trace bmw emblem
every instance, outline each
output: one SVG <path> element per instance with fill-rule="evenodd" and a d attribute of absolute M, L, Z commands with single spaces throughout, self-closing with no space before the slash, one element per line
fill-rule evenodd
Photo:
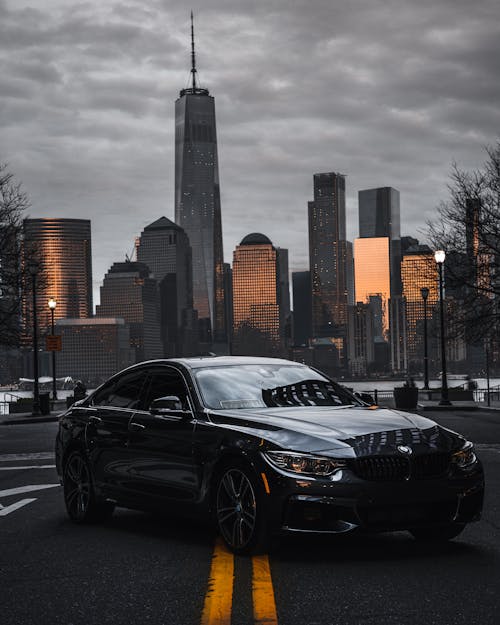
<path fill-rule="evenodd" d="M 411 455 L 412 453 L 412 448 L 408 446 L 404 445 L 398 445 L 397 450 L 401 453 L 405 455 Z"/>

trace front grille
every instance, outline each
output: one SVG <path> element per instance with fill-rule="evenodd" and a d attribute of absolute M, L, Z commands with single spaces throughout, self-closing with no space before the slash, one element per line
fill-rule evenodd
<path fill-rule="evenodd" d="M 409 457 L 397 456 L 375 456 L 355 459 L 352 463 L 351 468 L 358 477 L 370 481 L 397 481 L 415 479 L 415 480 L 436 478 L 445 474 L 448 469 L 450 462 L 450 458 L 448 454 L 439 453 L 429 454 Z"/>

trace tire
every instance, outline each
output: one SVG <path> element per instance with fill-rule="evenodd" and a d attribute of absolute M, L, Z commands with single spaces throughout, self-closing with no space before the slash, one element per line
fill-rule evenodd
<path fill-rule="evenodd" d="M 230 550 L 236 554 L 255 554 L 263 551 L 267 548 L 268 538 L 264 506 L 264 496 L 260 485 L 249 468 L 244 463 L 235 462 L 223 468 L 216 480 L 214 513 L 218 529 L 224 541 Z"/>
<path fill-rule="evenodd" d="M 72 521 L 83 524 L 96 522 L 104 520 L 110 517 L 114 509 L 114 505 L 106 502 L 99 501 L 95 493 L 90 467 L 83 453 L 79 451 L 73 451 L 68 457 L 64 464 L 63 473 L 63 479 L 64 499 L 68 515 Z"/>
<path fill-rule="evenodd" d="M 450 524 L 421 528 L 414 528 L 409 530 L 415 539 L 420 541 L 437 542 L 450 540 L 458 536 L 465 528 L 466 524 L 462 523 L 448 523 Z"/>

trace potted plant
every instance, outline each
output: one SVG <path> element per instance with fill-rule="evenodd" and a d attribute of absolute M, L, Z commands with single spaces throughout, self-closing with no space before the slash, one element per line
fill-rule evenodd
<path fill-rule="evenodd" d="M 393 392 L 396 408 L 406 410 L 412 410 L 416 409 L 418 401 L 418 389 L 412 377 L 410 377 L 405 382 L 403 386 L 394 388 Z"/>

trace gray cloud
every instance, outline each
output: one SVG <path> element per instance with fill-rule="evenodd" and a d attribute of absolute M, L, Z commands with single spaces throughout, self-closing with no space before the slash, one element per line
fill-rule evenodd
<path fill-rule="evenodd" d="M 357 190 L 390 184 L 401 191 L 403 232 L 417 235 L 446 193 L 447 176 L 452 159 L 467 168 L 480 166 L 484 158 L 483 146 L 496 140 L 500 129 L 498 68 L 500 11 L 497 0 L 336 0 L 254 0 L 193 0 L 196 19 L 199 77 L 216 98 L 225 254 L 228 261 L 236 244 L 250 231 L 261 230 L 277 245 L 289 248 L 292 268 L 307 267 L 307 202 L 312 196 L 312 173 L 335 170 L 347 174 L 348 236 L 357 237 Z M 131 251 L 134 238 L 144 226 L 161 215 L 173 218 L 173 102 L 189 79 L 189 8 L 175 0 L 82 1 L 50 0 L 32 5 L 32 0 L 0 0 L 0 160 L 7 160 L 32 197 L 32 216 L 88 216 L 93 222 L 94 276 L 97 285 L 110 265 Z"/>

